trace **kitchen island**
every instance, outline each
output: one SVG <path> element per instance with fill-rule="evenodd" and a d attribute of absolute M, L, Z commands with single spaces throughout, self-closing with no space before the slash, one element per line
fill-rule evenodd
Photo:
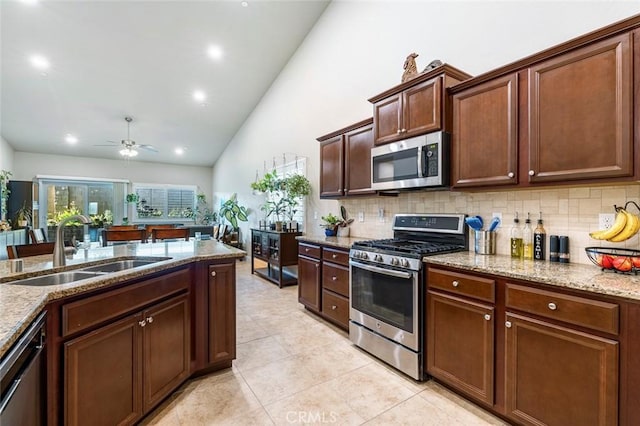
<path fill-rule="evenodd" d="M 138 421 L 190 376 L 230 367 L 235 354 L 235 260 L 244 257 L 245 252 L 212 240 L 147 244 L 131 244 L 77 251 L 64 267 L 53 268 L 51 255 L 24 258 L 24 272 L 10 275 L 9 261 L 0 262 L 0 354 L 4 355 L 22 332 L 40 312 L 47 311 L 46 363 L 47 391 L 47 424 L 83 424 L 96 415 L 109 423 L 133 424 Z M 127 259 L 155 260 L 149 264 L 115 272 L 109 272 L 66 284 L 39 286 L 29 286 L 10 283 L 14 280 L 106 264 Z"/>

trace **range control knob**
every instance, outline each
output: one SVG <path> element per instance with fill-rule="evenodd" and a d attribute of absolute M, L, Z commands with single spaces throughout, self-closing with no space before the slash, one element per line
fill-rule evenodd
<path fill-rule="evenodd" d="M 409 267 L 409 261 L 406 259 L 401 259 L 400 264 L 403 267 Z"/>
<path fill-rule="evenodd" d="M 383 262 L 383 260 L 384 260 L 382 256 L 378 254 L 376 254 L 374 258 L 375 261 L 379 262 Z"/>
<path fill-rule="evenodd" d="M 367 260 L 368 258 L 368 254 L 365 252 L 361 252 L 361 256 L 359 258 L 363 260 Z"/>
<path fill-rule="evenodd" d="M 394 258 L 396 257 L 390 259 L 390 264 L 394 266 L 398 265 L 399 263 L 398 258 Z"/>

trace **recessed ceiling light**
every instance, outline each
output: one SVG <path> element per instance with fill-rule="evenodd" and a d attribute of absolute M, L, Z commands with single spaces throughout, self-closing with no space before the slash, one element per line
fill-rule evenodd
<path fill-rule="evenodd" d="M 30 5 L 34 5 L 38 3 L 40 1 L 38 0 L 20 0 L 22 3 Z"/>
<path fill-rule="evenodd" d="M 65 137 L 65 141 L 70 144 L 76 144 L 78 141 L 77 137 L 71 134 L 67 134 Z"/>
<path fill-rule="evenodd" d="M 244 7 L 248 7 L 249 6 L 249 2 L 247 1 L 241 1 L 241 5 Z"/>
<path fill-rule="evenodd" d="M 176 147 L 178 148 L 175 148 L 174 152 L 178 155 L 183 155 L 185 151 L 185 149 L 181 147 Z"/>
<path fill-rule="evenodd" d="M 198 102 L 204 102 L 206 99 L 206 93 L 200 90 L 195 90 L 192 95 L 194 100 Z"/>
<path fill-rule="evenodd" d="M 210 45 L 207 50 L 207 53 L 209 57 L 215 60 L 221 60 L 224 55 L 224 52 L 220 46 L 216 45 Z"/>
<path fill-rule="evenodd" d="M 50 64 L 47 58 L 41 55 L 40 55 L 35 54 L 30 57 L 30 61 L 33 67 L 35 67 L 35 68 L 43 71 L 49 69 L 50 65 Z"/>

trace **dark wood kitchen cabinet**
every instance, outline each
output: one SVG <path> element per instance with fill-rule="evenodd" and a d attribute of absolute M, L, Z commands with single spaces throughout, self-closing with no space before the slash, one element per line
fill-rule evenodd
<path fill-rule="evenodd" d="M 433 268 L 429 268 L 427 278 L 430 288 L 427 294 L 426 369 L 429 374 L 454 387 L 474 398 L 491 406 L 494 402 L 494 374 L 495 352 L 494 334 L 495 322 L 495 309 L 493 305 L 496 283 L 492 280 Z"/>
<path fill-rule="evenodd" d="M 231 262 L 219 264 L 208 265 L 208 364 L 213 365 L 223 362 L 227 362 L 229 366 L 236 355 L 236 308 L 235 263 Z"/>
<path fill-rule="evenodd" d="M 606 29 L 552 48 L 451 88 L 454 121 L 452 141 L 452 180 L 454 188 L 493 187 L 500 185 L 517 185 L 523 187 L 553 183 L 583 183 L 628 180 L 634 177 L 633 71 L 633 34 L 628 31 L 615 34 L 621 28 L 613 26 L 608 34 Z"/>
<path fill-rule="evenodd" d="M 403 83 L 369 99 L 373 106 L 373 131 L 375 144 L 379 145 L 416 136 L 443 129 L 450 130 L 450 108 L 445 92 L 445 88 L 469 78 L 469 75 L 448 65 L 444 64 L 440 67 L 420 75 L 413 79 Z"/>
<path fill-rule="evenodd" d="M 373 134 L 372 119 L 370 118 L 318 138 L 317 139 L 320 143 L 320 198 L 332 198 L 359 195 L 367 195 L 375 193 L 371 188 L 371 160 L 370 151 L 373 146 Z"/>
<path fill-rule="evenodd" d="M 117 322 L 97 329 L 64 344 L 65 374 L 65 389 L 64 410 L 65 424 L 72 425 L 93 424 L 97 425 L 132 424 L 171 392 L 189 375 L 190 317 L 188 295 L 184 294 L 160 303 Z"/>
<path fill-rule="evenodd" d="M 305 308 L 314 312 L 319 313 L 321 309 L 321 293 L 322 289 L 321 272 L 321 246 L 313 245 L 306 243 L 299 243 L 298 268 L 298 301 L 305 306 Z"/>

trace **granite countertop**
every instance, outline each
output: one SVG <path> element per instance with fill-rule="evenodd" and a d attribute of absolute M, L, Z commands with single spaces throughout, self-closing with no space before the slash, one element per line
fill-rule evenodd
<path fill-rule="evenodd" d="M 462 252 L 457 253 L 429 256 L 422 259 L 428 264 L 450 266 L 476 272 L 485 273 L 572 289 L 635 300 L 640 300 L 640 275 L 616 273 L 612 271 L 603 271 L 595 265 L 572 263 L 560 263 L 544 261 L 522 260 L 513 259 L 509 256 L 501 255 L 477 255 L 473 252 Z"/>
<path fill-rule="evenodd" d="M 302 235 L 295 238 L 300 241 L 329 246 L 346 249 L 350 249 L 354 242 L 366 240 L 371 238 L 361 237 L 329 237 L 317 235 Z"/>
<path fill-rule="evenodd" d="M 80 250 L 71 259 L 67 259 L 67 266 L 53 268 L 52 255 L 46 255 L 23 258 L 24 270 L 20 273 L 10 273 L 10 261 L 6 260 L 0 262 L 0 358 L 5 353 L 49 301 L 65 297 L 132 279 L 145 275 L 200 260 L 228 259 L 238 259 L 247 255 L 244 251 L 225 245 L 215 240 L 207 240 L 197 241 L 187 241 L 121 245 Z M 153 264 L 65 284 L 45 286 L 27 286 L 10 284 L 9 281 L 84 267 L 90 265 L 110 262 L 117 258 L 122 259 L 140 257 L 172 257 Z"/>

